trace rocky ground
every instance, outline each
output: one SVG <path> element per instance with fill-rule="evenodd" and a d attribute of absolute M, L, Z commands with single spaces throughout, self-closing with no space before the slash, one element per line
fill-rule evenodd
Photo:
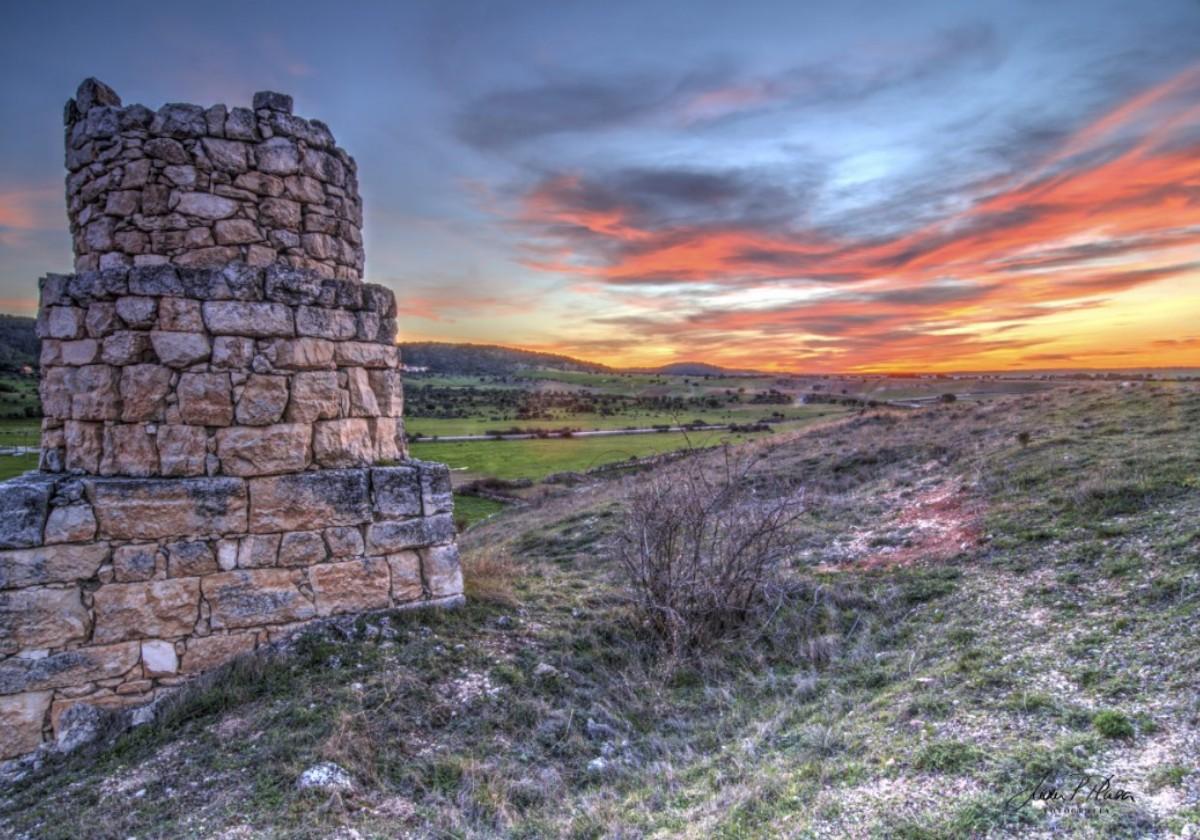
<path fill-rule="evenodd" d="M 867 413 L 792 435 L 764 461 L 777 477 L 805 487 L 808 504 L 792 573 L 807 589 L 762 632 L 732 640 L 701 655 L 667 661 L 631 617 L 608 545 L 635 476 L 550 488 L 534 504 L 506 512 L 462 535 L 470 606 L 457 611 L 380 613 L 347 629 L 302 638 L 289 655 L 243 662 L 182 698 L 158 720 L 101 749 L 65 758 L 0 793 L 0 835 L 19 837 L 1137 837 L 1200 837 L 1200 636 L 1193 631 L 1200 594 L 1200 394 L 1193 388 L 1105 384 L 973 405 Z M 1070 801 L 1024 802 L 1039 782 L 1066 795 L 1087 783 Z"/>

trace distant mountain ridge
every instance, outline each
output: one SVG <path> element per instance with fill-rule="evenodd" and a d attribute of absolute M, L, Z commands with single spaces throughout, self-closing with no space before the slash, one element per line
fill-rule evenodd
<path fill-rule="evenodd" d="M 494 345 L 434 342 L 406 342 L 400 344 L 402 361 L 407 368 L 424 368 L 433 373 L 464 375 L 512 376 L 531 369 L 547 369 L 571 372 L 614 373 L 630 372 L 688 376 L 725 375 L 747 371 L 733 371 L 702 362 L 678 362 L 655 368 L 640 368 L 620 369 L 593 362 L 562 355 Z"/>

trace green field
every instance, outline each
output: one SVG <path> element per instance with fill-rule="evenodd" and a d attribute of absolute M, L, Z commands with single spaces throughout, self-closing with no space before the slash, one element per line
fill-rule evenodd
<path fill-rule="evenodd" d="M 749 439 L 753 435 L 709 432 L 700 434 L 664 433 L 592 438 L 544 439 L 510 441 L 418 442 L 409 445 L 413 457 L 447 463 L 458 478 L 474 478 L 489 476 L 505 479 L 539 479 L 556 472 L 583 471 L 606 464 L 678 450 L 689 446 L 708 447 L 727 442 L 739 442 Z"/>

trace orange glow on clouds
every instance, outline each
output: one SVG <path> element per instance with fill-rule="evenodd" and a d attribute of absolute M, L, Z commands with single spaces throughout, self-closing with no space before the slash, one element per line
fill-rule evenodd
<path fill-rule="evenodd" d="M 592 357 L 615 364 L 649 364 L 683 357 L 765 369 L 967 369 L 1142 366 L 1200 366 L 1200 342 L 1188 338 L 1200 329 L 1200 71 L 1199 65 L 1111 110 L 1079 131 L 1031 171 L 975 196 L 959 214 L 885 240 L 857 241 L 810 230 L 764 230 L 684 224 L 655 228 L 638 222 L 635 209 L 619 205 L 596 208 L 580 198 L 586 182 L 577 172 L 549 177 L 524 196 L 515 221 L 539 232 L 523 264 L 535 270 L 563 275 L 606 298 L 610 310 L 540 348 Z"/>

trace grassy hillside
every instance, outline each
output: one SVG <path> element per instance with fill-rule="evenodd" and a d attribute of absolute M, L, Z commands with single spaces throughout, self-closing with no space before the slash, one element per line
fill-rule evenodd
<path fill-rule="evenodd" d="M 547 368 L 566 371 L 601 372 L 611 370 L 603 365 L 554 354 L 530 351 L 493 345 L 459 344 L 429 342 L 400 343 L 402 360 L 407 367 L 427 367 L 430 372 L 447 374 L 500 376 L 513 375 L 530 368 Z"/>
<path fill-rule="evenodd" d="M 39 342 L 35 333 L 35 319 L 25 317 L 0 314 L 0 372 L 10 372 L 18 370 L 22 365 L 36 365 L 40 351 Z"/>
<path fill-rule="evenodd" d="M 767 625 L 693 656 L 666 659 L 633 618 L 609 546 L 627 495 L 645 476 L 557 489 L 539 505 L 503 511 L 462 536 L 470 606 L 443 613 L 401 613 L 362 620 L 350 635 L 311 635 L 292 657 L 242 664 L 204 691 L 192 690 L 164 721 L 137 731 L 95 755 L 71 757 L 0 794 L 0 835 L 47 837 L 207 836 L 370 837 L 1178 837 L 1200 821 L 1200 703 L 1196 691 L 1200 638 L 1194 629 L 1200 597 L 1200 395 L 1194 387 L 1083 385 L 1056 392 L 908 412 L 877 411 L 776 438 L 762 463 L 775 477 L 808 489 L 790 574 L 808 598 L 784 604 Z M 1044 777 L 1073 787 L 1079 775 L 1108 776 L 1134 800 L 1019 805 L 1023 794 Z M 355 777 L 354 792 L 334 795 L 296 790 L 297 774 L 321 759 L 337 762 Z"/>

